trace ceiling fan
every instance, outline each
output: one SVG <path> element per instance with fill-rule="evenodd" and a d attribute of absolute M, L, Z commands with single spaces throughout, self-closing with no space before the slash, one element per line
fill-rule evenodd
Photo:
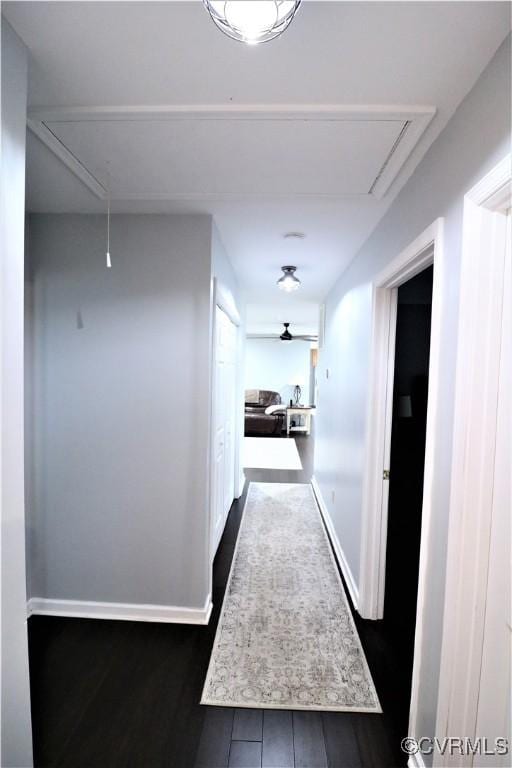
<path fill-rule="evenodd" d="M 263 334 L 251 333 L 247 334 L 247 338 L 252 339 L 267 339 L 286 342 L 296 341 L 295 340 L 311 342 L 318 342 L 318 336 L 311 334 L 292 334 L 289 329 L 290 323 L 285 321 L 284 325 L 284 329 L 281 334 Z"/>

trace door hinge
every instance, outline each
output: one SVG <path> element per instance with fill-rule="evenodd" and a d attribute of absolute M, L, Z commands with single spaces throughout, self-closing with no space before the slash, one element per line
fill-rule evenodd
<path fill-rule="evenodd" d="M 390 478 L 390 470 L 386 470 L 388 469 L 384 470 L 383 471 L 383 480 L 389 480 Z"/>

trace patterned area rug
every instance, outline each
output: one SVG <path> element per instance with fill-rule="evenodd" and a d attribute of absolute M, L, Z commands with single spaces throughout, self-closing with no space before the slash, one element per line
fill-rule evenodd
<path fill-rule="evenodd" d="M 381 712 L 380 705 L 311 486 L 303 484 L 251 483 L 248 495 L 201 702 L 208 705 L 237 707 L 375 712 Z"/>

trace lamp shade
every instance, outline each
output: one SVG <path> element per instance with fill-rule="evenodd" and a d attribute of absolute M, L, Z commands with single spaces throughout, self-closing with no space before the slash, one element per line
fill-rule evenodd
<path fill-rule="evenodd" d="M 399 418 L 412 418 L 412 404 L 410 395 L 399 396 L 398 403 L 398 414 Z"/>

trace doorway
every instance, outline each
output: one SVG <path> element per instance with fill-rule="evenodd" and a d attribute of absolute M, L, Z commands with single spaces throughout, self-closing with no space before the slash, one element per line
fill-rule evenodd
<path fill-rule="evenodd" d="M 362 619 L 384 619 L 385 610 L 386 565 L 392 434 L 394 401 L 395 349 L 398 309 L 398 292 L 402 286 L 434 265 L 432 277 L 430 327 L 430 345 L 428 365 L 428 395 L 423 394 L 426 416 L 424 447 L 423 482 L 416 481 L 421 488 L 421 518 L 415 518 L 421 532 L 417 535 L 415 560 L 417 571 L 414 590 L 417 596 L 410 610 L 415 616 L 410 623 L 409 632 L 414 634 L 412 673 L 407 672 L 407 687 L 411 698 L 403 700 L 404 712 L 409 714 L 409 725 L 405 732 L 417 733 L 418 702 L 424 671 L 424 637 L 426 626 L 426 601 L 427 585 L 433 574 L 428 555 L 432 533 L 433 507 L 433 493 L 439 469 L 433 458 L 443 438 L 442 424 L 438 418 L 438 405 L 440 400 L 441 326 L 443 303 L 446 299 L 443 281 L 444 269 L 443 246 L 443 219 L 438 219 L 418 236 L 413 242 L 392 260 L 373 284 L 373 312 L 364 478 L 359 599 L 357 609 Z M 403 400 L 397 400 L 396 410 L 406 415 L 412 407 L 412 395 L 406 392 Z M 393 573 L 389 579 L 398 578 Z"/>
<path fill-rule="evenodd" d="M 393 382 L 387 535 L 386 552 L 383 629 L 393 657 L 397 660 L 394 684 L 395 692 L 394 722 L 400 738 L 407 733 L 413 664 L 421 535 L 428 393 L 433 277 L 434 268 L 431 266 L 398 287 L 395 332 L 395 352 Z"/>

